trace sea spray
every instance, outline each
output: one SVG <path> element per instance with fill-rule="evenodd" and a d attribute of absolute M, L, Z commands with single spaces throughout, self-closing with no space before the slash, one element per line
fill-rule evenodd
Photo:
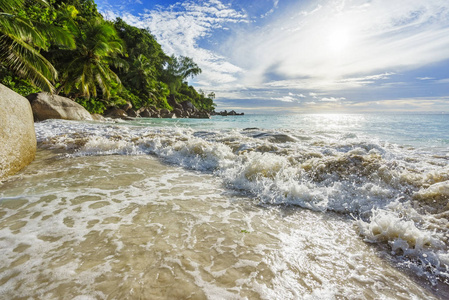
<path fill-rule="evenodd" d="M 35 124 L 40 147 L 68 151 L 68 157 L 100 155 L 136 155 L 147 154 L 154 155 L 167 162 L 187 168 L 216 175 L 229 187 L 251 196 L 265 204 L 295 205 L 320 212 L 331 211 L 355 216 L 359 233 L 366 241 L 387 246 L 391 252 L 401 263 L 427 279 L 433 284 L 440 282 L 449 283 L 448 262 L 448 192 L 449 169 L 445 155 L 436 155 L 418 148 L 407 147 L 380 141 L 361 135 L 321 131 L 306 132 L 292 129 L 264 130 L 260 129 L 238 130 L 200 130 L 178 127 L 147 127 L 111 124 L 78 123 L 59 121 L 49 121 Z"/>

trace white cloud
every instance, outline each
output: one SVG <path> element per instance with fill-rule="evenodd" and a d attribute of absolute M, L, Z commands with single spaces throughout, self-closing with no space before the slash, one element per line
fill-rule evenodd
<path fill-rule="evenodd" d="M 105 19 L 108 20 L 113 20 L 120 16 L 119 14 L 118 14 L 114 11 L 110 9 L 106 9 L 108 10 L 104 10 L 101 12 Z"/>
<path fill-rule="evenodd" d="M 283 96 L 285 97 L 271 98 L 274 100 L 278 100 L 284 102 L 296 102 L 297 100 L 297 99 L 291 96 Z"/>
<path fill-rule="evenodd" d="M 359 82 L 370 81 L 385 80 L 390 78 L 391 76 L 396 74 L 393 72 L 384 72 L 386 73 L 372 75 L 364 76 L 365 77 L 347 78 L 339 81 L 342 82 Z"/>
<path fill-rule="evenodd" d="M 337 98 L 333 97 L 325 97 L 320 99 L 322 100 L 320 101 L 327 102 L 336 102 L 344 100 L 346 100 L 346 98 L 342 97 Z"/>
<path fill-rule="evenodd" d="M 396 74 L 392 72 L 386 72 L 384 73 L 365 76 L 359 77 L 352 77 L 339 80 L 338 80 L 334 82 L 329 82 L 329 87 L 333 87 L 335 89 L 342 89 L 355 88 L 364 86 L 377 83 L 382 80 L 385 80 L 390 79 L 391 76 Z"/>
<path fill-rule="evenodd" d="M 415 79 L 424 81 L 436 79 L 432 77 L 418 77 Z"/>
<path fill-rule="evenodd" d="M 311 15 L 317 12 L 322 9 L 322 5 L 318 5 L 310 11 L 301 11 L 297 14 L 299 15 L 306 16 Z"/>
<path fill-rule="evenodd" d="M 408 98 L 388 100 L 376 101 L 372 101 L 356 103 L 351 106 L 351 110 L 362 112 L 396 111 L 400 112 L 404 112 L 427 113 L 425 112 L 434 113 L 449 112 L 449 97 L 444 97 L 439 99 L 437 98 L 432 98 L 422 97 L 420 98 Z"/>
<path fill-rule="evenodd" d="M 273 6 L 269 11 L 259 17 L 264 18 L 265 18 L 273 14 L 278 7 L 279 1 L 280 0 L 274 0 L 273 2 Z"/>
<path fill-rule="evenodd" d="M 390 84 L 398 84 L 396 83 L 381 82 L 392 78 L 390 77 L 396 73 L 390 72 L 385 72 L 385 73 L 356 77 L 337 78 L 331 77 L 311 77 L 295 79 L 289 79 L 258 83 L 261 85 L 281 90 L 282 89 L 286 89 L 288 90 L 301 88 L 303 90 L 311 90 L 334 91 L 359 88 L 370 85 L 378 84 L 382 83 L 382 85 L 386 86 Z M 254 73 L 253 78 L 253 82 L 256 75 Z M 248 84 L 248 80 L 245 82 Z"/>

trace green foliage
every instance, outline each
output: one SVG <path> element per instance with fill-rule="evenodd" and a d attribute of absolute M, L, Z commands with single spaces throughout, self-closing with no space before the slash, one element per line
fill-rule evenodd
<path fill-rule="evenodd" d="M 128 51 L 126 56 L 121 57 L 128 63 L 129 69 L 125 70 L 117 69 L 117 74 L 121 79 L 127 94 L 128 99 L 133 105 L 137 109 L 143 106 L 155 106 L 161 108 L 171 109 L 166 99 L 170 92 L 166 83 L 161 80 L 161 74 L 164 65 L 170 58 L 164 53 L 152 34 L 147 30 L 134 27 L 124 22 L 120 17 L 113 23 L 120 37 L 124 42 Z M 140 98 L 138 101 L 136 97 Z"/>
<path fill-rule="evenodd" d="M 122 93 L 123 87 L 121 83 L 115 81 L 111 81 L 107 83 L 110 89 L 110 98 L 106 99 L 103 99 L 103 101 L 108 103 L 110 107 L 111 106 L 119 106 L 123 105 L 127 103 L 127 99 L 122 97 Z"/>
<path fill-rule="evenodd" d="M 125 101 L 125 103 L 128 101 L 132 104 L 134 109 L 138 109 L 148 103 L 143 103 L 142 98 L 136 95 L 132 92 L 125 88 L 122 88 L 118 94 L 118 97 L 124 101 Z"/>
<path fill-rule="evenodd" d="M 156 105 L 159 108 L 164 108 L 170 110 L 170 111 L 174 109 L 168 104 L 167 99 L 168 98 L 162 98 L 157 100 Z"/>
<path fill-rule="evenodd" d="M 76 39 L 77 49 L 66 54 L 71 58 L 66 66 L 62 78 L 61 87 L 58 91 L 63 90 L 65 94 L 76 93 L 89 98 L 91 95 L 97 97 L 97 87 L 101 88 L 102 96 L 108 100 L 111 96 L 111 84 L 116 83 L 121 83 L 119 77 L 111 70 L 110 66 L 121 67 L 125 67 L 126 63 L 116 55 L 124 52 L 124 46 L 122 40 L 119 39 L 113 25 L 99 18 L 95 18 L 84 24 Z"/>
<path fill-rule="evenodd" d="M 134 87 L 138 90 L 147 90 L 148 88 L 155 79 L 156 71 L 153 64 L 151 64 L 150 60 L 141 53 L 137 58 L 133 59 L 131 67 L 124 77 L 129 84 Z"/>
<path fill-rule="evenodd" d="M 30 20 L 20 16 L 20 11 L 18 8 L 24 6 L 24 0 L 0 0 L 0 62 L 2 66 L 5 66 L 21 77 L 28 78 L 33 84 L 51 92 L 53 88 L 51 81 L 55 79 L 57 75 L 56 71 L 50 63 L 39 53 L 39 49 L 46 48 L 46 42 L 44 36 L 36 30 Z"/>
<path fill-rule="evenodd" d="M 60 7 L 65 5 L 74 7 L 78 11 L 77 16 L 78 14 L 78 23 L 80 24 L 88 22 L 92 19 L 102 18 L 100 13 L 98 12 L 96 4 L 93 0 L 51 0 L 52 7 Z"/>
<path fill-rule="evenodd" d="M 40 53 L 40 50 L 47 50 L 51 44 L 74 48 L 74 42 L 73 37 L 65 28 L 52 25 L 55 14 L 45 1 L 5 0 L 0 0 L 0 64 L 13 72 L 20 77 L 26 78 L 34 85 L 47 91 L 53 92 L 54 88 L 52 83 L 56 80 L 58 73 L 51 63 Z"/>
<path fill-rule="evenodd" d="M 173 55 L 172 55 L 166 65 L 166 67 L 163 71 L 161 75 L 164 82 L 166 82 L 169 87 L 171 93 L 175 94 L 182 85 L 184 81 L 190 77 L 193 77 L 201 73 L 202 71 L 197 64 L 193 62 L 191 58 L 180 56 L 179 58 Z"/>
<path fill-rule="evenodd" d="M 106 109 L 108 105 L 106 102 L 100 100 L 100 99 L 93 98 L 89 98 L 79 97 L 81 98 L 76 98 L 75 101 L 81 105 L 92 114 L 102 114 Z"/>
<path fill-rule="evenodd" d="M 46 1 L 48 2 L 40 1 L 24 1 L 23 5 L 21 10 L 17 10 L 17 16 L 21 16 L 19 17 L 32 20 L 36 22 L 48 24 L 53 24 L 56 17 L 57 13 L 49 4 L 53 1 Z"/>
<path fill-rule="evenodd" d="M 153 95 L 157 96 L 156 97 L 156 101 L 162 103 L 161 105 L 164 105 L 161 107 L 167 108 L 171 110 L 172 109 L 169 104 L 168 106 L 167 99 L 167 98 L 170 94 L 170 91 L 168 85 L 165 83 L 161 81 L 157 81 L 159 82 L 155 82 L 153 88 Z"/>
<path fill-rule="evenodd" d="M 214 93 L 210 93 L 207 98 L 201 90 L 199 94 L 194 87 L 190 86 L 185 83 L 183 83 L 175 95 L 177 100 L 177 102 L 181 103 L 185 101 L 190 101 L 196 107 L 201 110 L 211 111 L 215 109 L 215 105 L 213 102 Z"/>
<path fill-rule="evenodd" d="M 32 85 L 28 80 L 24 79 L 11 75 L 6 75 L 0 79 L 1 83 L 12 90 L 21 95 L 25 97 L 33 93 L 37 93 L 41 90 L 37 88 Z"/>
<path fill-rule="evenodd" d="M 156 72 L 161 72 L 164 65 L 169 59 L 169 58 L 163 51 L 160 44 L 156 40 L 152 34 L 146 29 L 141 29 L 128 24 L 118 17 L 114 23 L 114 25 L 120 37 L 124 42 L 128 50 L 128 56 L 130 61 L 132 61 L 141 55 L 145 56 L 150 62 Z"/>

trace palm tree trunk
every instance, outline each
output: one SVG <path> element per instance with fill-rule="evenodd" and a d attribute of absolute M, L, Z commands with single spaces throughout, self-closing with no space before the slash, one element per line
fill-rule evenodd
<path fill-rule="evenodd" d="M 63 89 L 65 84 L 62 84 L 56 89 L 55 94 L 58 95 L 59 95 L 62 90 Z"/>

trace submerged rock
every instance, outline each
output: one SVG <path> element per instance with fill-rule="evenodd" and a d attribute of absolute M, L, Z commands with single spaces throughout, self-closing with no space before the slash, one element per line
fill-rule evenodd
<path fill-rule="evenodd" d="M 0 148 L 0 180 L 19 171 L 34 160 L 37 146 L 33 118 L 33 114 L 29 103 L 27 99 L 11 90 L 0 84 L 0 135 L 1 139 Z"/>
<path fill-rule="evenodd" d="M 49 94 L 45 92 L 31 94 L 27 98 L 31 105 L 32 110 L 35 121 L 42 121 L 48 119 L 82 120 L 92 120 L 90 113 L 83 107 L 79 104 L 72 100 L 61 96 L 53 95 Z"/>
<path fill-rule="evenodd" d="M 230 116 L 242 116 L 244 115 L 243 111 L 242 113 L 238 113 L 233 110 L 232 109 L 229 113 L 226 109 L 225 111 L 217 112 L 213 111 L 212 114 L 213 115 Z"/>
<path fill-rule="evenodd" d="M 206 111 L 199 111 L 195 112 L 189 117 L 194 118 L 209 119 L 210 117 L 210 113 Z"/>

